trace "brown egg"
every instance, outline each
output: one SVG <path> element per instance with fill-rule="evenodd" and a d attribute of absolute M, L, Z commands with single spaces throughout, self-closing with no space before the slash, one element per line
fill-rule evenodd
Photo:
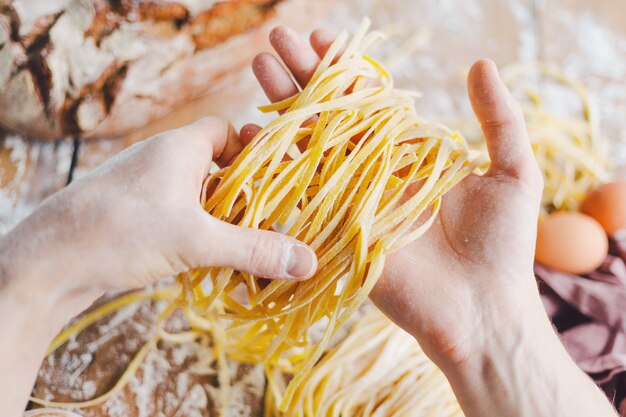
<path fill-rule="evenodd" d="M 600 224 L 590 216 L 576 212 L 558 212 L 550 215 L 539 223 L 535 259 L 539 264 L 564 272 L 576 274 L 584 274 L 592 271 L 601 265 L 608 253 L 608 238 Z"/>
<path fill-rule="evenodd" d="M 601 185 L 590 192 L 581 205 L 581 211 L 596 219 L 602 226 L 608 235 L 613 235 L 618 231 L 626 228 L 626 181 L 620 181 Z"/>

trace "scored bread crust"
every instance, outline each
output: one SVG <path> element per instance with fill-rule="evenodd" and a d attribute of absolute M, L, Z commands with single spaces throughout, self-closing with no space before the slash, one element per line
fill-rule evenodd
<path fill-rule="evenodd" d="M 56 409 L 52 409 L 47 408 L 43 409 L 40 409 L 27 411 L 22 417 L 82 417 L 75 413 L 68 410 Z"/>
<path fill-rule="evenodd" d="M 71 410 L 82 417 L 206 417 L 216 416 L 231 417 L 259 417 L 263 415 L 264 395 L 266 384 L 262 366 L 227 361 L 230 377 L 229 385 L 223 387 L 217 374 L 219 365 L 212 348 L 212 342 L 208 334 L 205 341 L 198 340 L 174 343 L 163 340 L 153 347 L 142 361 L 140 368 L 132 374 L 126 386 L 98 405 Z M 157 319 L 168 303 L 161 301 L 145 301 L 125 306 L 77 334 L 44 360 L 32 393 L 34 397 L 59 402 L 80 402 L 90 400 L 106 393 L 116 384 L 132 359 L 155 331 Z M 166 331 L 173 333 L 189 330 L 185 317 L 179 310 L 162 325 Z M 117 297 L 110 294 L 96 302 L 92 309 Z M 29 417 L 67 417 L 62 415 L 35 415 Z"/>
<path fill-rule="evenodd" d="M 242 67 L 249 62 L 260 40 L 249 30 L 259 26 L 274 15 L 276 7 L 282 0 L 57 0 L 0 0 L 0 123 L 9 129 L 38 138 L 55 139 L 71 136 L 88 138 L 116 136 L 142 126 L 168 113 L 177 106 L 207 93 L 216 80 Z"/>

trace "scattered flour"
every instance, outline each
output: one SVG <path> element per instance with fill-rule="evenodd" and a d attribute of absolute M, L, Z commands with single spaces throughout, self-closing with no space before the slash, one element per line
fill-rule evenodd
<path fill-rule="evenodd" d="M 626 178 L 626 133 L 624 116 L 626 111 L 626 32 L 623 27 L 617 27 L 607 20 L 610 16 L 602 17 L 590 11 L 580 12 L 566 9 L 555 11 L 553 7 L 551 14 L 553 18 L 549 26 L 544 26 L 545 36 L 554 41 L 544 44 L 544 55 L 571 73 L 579 76 L 594 98 L 599 110 L 602 136 L 609 145 L 609 150 L 615 164 L 618 175 Z"/>
<path fill-rule="evenodd" d="M 167 375 L 170 365 L 168 361 L 163 356 L 161 352 L 153 350 L 148 353 L 140 369 L 141 375 L 141 379 L 132 378 L 128 384 L 135 396 L 135 402 L 138 412 L 138 417 L 150 417 L 154 415 L 155 411 L 155 406 L 154 395 L 156 386 L 162 382 Z"/>
<path fill-rule="evenodd" d="M 24 138 L 15 134 L 8 134 L 0 129 L 0 185 L 0 235 L 4 234 L 25 217 L 46 197 L 64 185 L 71 160 L 72 142 L 65 140 L 56 143 L 48 142 L 26 142 Z"/>

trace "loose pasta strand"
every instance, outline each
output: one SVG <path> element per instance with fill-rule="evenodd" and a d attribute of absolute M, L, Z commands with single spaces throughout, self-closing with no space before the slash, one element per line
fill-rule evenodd
<path fill-rule="evenodd" d="M 449 384 L 442 372 L 432 363 L 412 337 L 392 323 L 378 310 L 370 308 L 352 327 L 347 336 L 326 354 L 310 371 L 296 390 L 287 409 L 283 413 L 276 405 L 281 403 L 280 397 L 285 391 L 284 377 L 278 372 L 270 373 L 268 379 L 269 386 L 265 406 L 265 415 L 271 417 L 338 417 L 342 416 L 361 417 L 419 416 L 448 417 L 462 417 L 462 412 Z"/>
<path fill-rule="evenodd" d="M 542 63 L 519 63 L 510 65 L 503 70 L 503 79 L 512 91 L 525 94 L 526 98 L 522 105 L 532 146 L 539 165 L 543 173 L 545 186 L 542 201 L 542 214 L 545 215 L 552 211 L 567 210 L 576 210 L 590 188 L 600 183 L 608 181 L 610 177 L 608 172 L 609 162 L 600 134 L 598 113 L 595 106 L 583 84 L 564 73 L 561 69 Z M 540 92 L 523 79 L 529 76 L 539 76 L 543 82 L 555 83 L 567 89 L 578 99 L 580 106 L 580 115 L 563 116 L 556 114 L 553 110 L 544 106 L 544 98 Z"/>
<path fill-rule="evenodd" d="M 164 322 L 176 308 L 175 298 L 180 295 L 178 289 L 171 287 L 165 287 L 154 290 L 147 290 L 130 293 L 114 299 L 98 307 L 92 311 L 84 315 L 55 338 L 49 349 L 48 354 L 53 352 L 83 330 L 99 321 L 105 317 L 133 304 L 150 300 L 161 301 L 170 301 L 171 303 L 160 315 L 156 325 L 156 330 L 134 356 L 120 377 L 111 389 L 90 400 L 73 402 L 62 402 L 43 399 L 31 396 L 30 401 L 40 406 L 47 407 L 72 409 L 93 407 L 102 404 L 124 389 L 128 383 L 141 367 L 143 362 L 150 352 L 156 349 L 159 342 L 164 341 L 174 344 L 183 344 L 198 340 L 203 342 L 203 346 L 212 350 L 217 362 L 217 374 L 221 389 L 220 393 L 222 404 L 226 408 L 230 397 L 230 372 L 224 347 L 226 338 L 221 323 L 215 315 L 201 316 L 190 310 L 185 311 L 191 330 L 175 333 L 170 333 L 161 328 Z M 217 312 L 221 311 L 221 307 L 218 302 L 213 308 Z"/>

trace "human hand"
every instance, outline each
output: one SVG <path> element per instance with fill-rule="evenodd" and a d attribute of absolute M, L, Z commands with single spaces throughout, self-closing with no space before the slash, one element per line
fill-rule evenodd
<path fill-rule="evenodd" d="M 317 263 L 314 251 L 292 238 L 274 232 L 240 228 L 217 220 L 204 211 L 200 204 L 201 189 L 212 159 L 221 166 L 230 162 L 245 144 L 227 122 L 214 118 L 206 118 L 186 127 L 167 132 L 137 144 L 116 156 L 88 175 L 45 201 L 39 208 L 0 240 L 0 332 L 7 341 L 0 349 L 0 368 L 7 371 L 0 382 L 0 400 L 8 416 L 21 415 L 39 365 L 52 338 L 68 320 L 92 303 L 103 291 L 137 288 L 161 278 L 196 267 L 227 266 L 268 278 L 301 279 L 314 274 Z"/>
<path fill-rule="evenodd" d="M 371 294 L 372 301 L 393 320 L 416 338 L 424 350 L 445 372 L 466 417 L 502 415 L 514 417 L 567 415 L 588 416 L 616 416 L 610 404 L 597 387 L 576 365 L 559 341 L 542 306 L 532 272 L 536 229 L 542 186 L 542 177 L 533 156 L 520 108 L 500 81 L 494 63 L 479 60 L 471 69 L 468 79 L 469 96 L 486 138 L 491 165 L 485 176 L 470 175 L 445 195 L 436 221 L 426 234 L 408 246 L 387 256 L 383 275 Z M 270 36 L 271 42 L 299 84 L 305 85 L 334 37 L 326 31 L 313 32 L 309 46 L 291 30 L 282 27 L 274 30 Z M 254 61 L 253 70 L 271 101 L 281 100 L 298 92 L 287 72 L 273 56 L 261 53 Z M 259 127 L 247 126 L 247 131 L 256 131 Z M 414 184 L 412 192 L 419 190 L 419 184 Z"/>
<path fill-rule="evenodd" d="M 399 325 L 415 336 L 427 353 L 438 362 L 445 360 L 463 361 L 481 341 L 483 331 L 491 331 L 492 325 L 485 327 L 485 321 L 504 314 L 503 308 L 513 313 L 522 294 L 537 297 L 532 267 L 533 263 L 536 226 L 542 187 L 542 177 L 534 158 L 520 108 L 501 82 L 494 64 L 489 61 L 479 61 L 472 67 L 468 79 L 468 90 L 475 113 L 484 131 L 492 164 L 485 176 L 470 175 L 445 195 L 437 220 L 425 235 L 406 247 L 386 256 L 384 273 L 371 295 L 377 306 Z M 270 34 L 270 42 L 301 88 L 305 86 L 334 38 L 328 31 L 314 31 L 308 45 L 294 31 L 285 27 L 278 27 Z M 291 81 L 290 75 L 273 55 L 265 53 L 257 56 L 253 63 L 253 70 L 271 102 L 279 101 L 298 93 L 298 86 Z M 256 127 L 248 126 L 248 130 L 256 131 Z M 419 189 L 417 183 L 412 192 Z"/>
<path fill-rule="evenodd" d="M 394 321 L 415 336 L 427 353 L 440 364 L 450 362 L 457 364 L 473 357 L 492 334 L 530 306 L 540 308 L 533 270 L 537 226 L 543 183 L 542 175 L 533 154 L 521 109 L 504 85 L 493 62 L 482 59 L 473 65 L 468 75 L 468 95 L 485 137 L 491 163 L 486 175 L 471 174 L 444 195 L 440 211 L 434 224 L 421 238 L 387 257 L 385 272 L 372 294 L 372 299 Z"/>
<path fill-rule="evenodd" d="M 96 170 L 45 201 L 36 211 L 1 240 L 3 260 L 11 257 L 14 261 L 4 268 L 10 275 L 36 277 L 37 282 L 31 289 L 65 294 L 141 287 L 160 278 L 198 267 L 227 266 L 271 278 L 306 278 L 314 272 L 316 261 L 313 251 L 305 245 L 289 237 L 272 232 L 240 228 L 217 220 L 205 212 L 198 201 L 202 186 L 212 160 L 221 165 L 227 164 L 245 146 L 228 122 L 215 118 L 206 118 L 188 126 L 164 133 L 135 145 L 108 161 Z"/>

